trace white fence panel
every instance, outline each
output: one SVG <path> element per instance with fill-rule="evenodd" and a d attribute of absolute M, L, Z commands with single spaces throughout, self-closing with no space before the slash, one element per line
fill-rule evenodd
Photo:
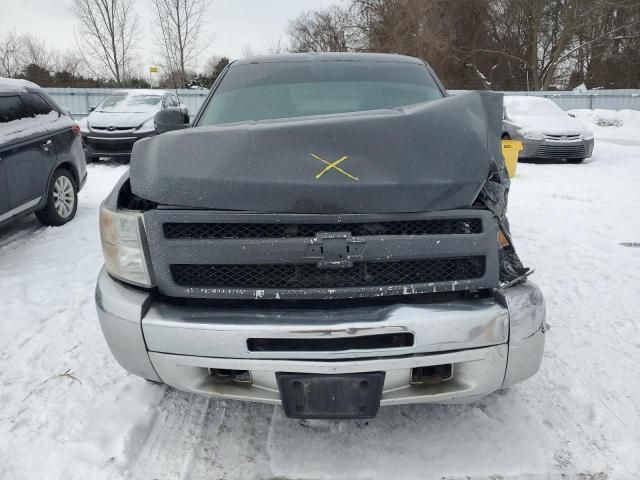
<path fill-rule="evenodd" d="M 565 110 L 578 109 L 601 109 L 620 110 L 625 109 L 640 110 L 640 89 L 621 89 L 619 90 L 591 90 L 583 94 L 571 92 L 551 91 L 524 91 L 518 92 L 514 91 L 502 92 L 506 95 L 513 95 L 536 96 L 547 98 L 552 100 Z M 449 90 L 448 92 L 453 95 L 464 92 L 464 90 Z"/>
<path fill-rule="evenodd" d="M 627 109 L 640 110 L 640 89 L 618 90 L 591 90 L 582 94 L 571 92 L 548 91 L 522 92 L 502 92 L 506 95 L 522 95 L 539 96 L 551 99 L 565 110 L 576 109 L 607 109 L 616 110 Z M 45 88 L 46 92 L 60 105 L 69 109 L 73 117 L 77 119 L 88 115 L 89 107 L 97 105 L 105 96 L 118 89 L 78 88 Z M 189 89 L 178 89 L 176 92 L 184 104 L 188 107 L 191 118 L 195 116 L 208 93 L 206 89 L 195 90 Z M 464 92 L 463 90 L 448 90 L 453 95 Z"/>
<path fill-rule="evenodd" d="M 119 89 L 99 88 L 45 88 L 44 90 L 61 106 L 70 110 L 73 117 L 78 119 L 88 115 L 90 106 L 96 106 L 106 96 L 110 93 Z M 187 107 L 192 118 L 194 117 L 208 93 L 208 89 L 179 89 L 175 91 L 181 100 Z"/>

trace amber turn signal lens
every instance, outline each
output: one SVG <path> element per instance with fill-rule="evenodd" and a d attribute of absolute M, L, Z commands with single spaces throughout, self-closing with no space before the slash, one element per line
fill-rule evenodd
<path fill-rule="evenodd" d="M 499 245 L 503 248 L 509 246 L 510 246 L 510 242 L 502 231 L 503 230 L 499 230 L 498 232 L 498 236 L 497 237 Z"/>

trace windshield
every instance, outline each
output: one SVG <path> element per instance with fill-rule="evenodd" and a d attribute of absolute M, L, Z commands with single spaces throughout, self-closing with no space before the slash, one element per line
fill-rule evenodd
<path fill-rule="evenodd" d="M 424 65 L 398 62 L 334 61 L 310 61 L 306 62 L 281 62 L 241 65 L 230 68 L 207 106 L 197 126 L 340 113 L 392 108 L 440 99 L 444 96 Z"/>
<path fill-rule="evenodd" d="M 95 109 L 99 112 L 129 112 L 133 113 L 140 112 L 151 112 L 159 109 L 163 95 L 153 94 L 146 94 L 126 92 L 116 92 L 106 97 Z"/>
<path fill-rule="evenodd" d="M 556 105 L 553 101 L 542 98 L 511 98 L 505 95 L 504 102 L 507 112 L 510 116 L 566 116 L 561 108 Z"/>

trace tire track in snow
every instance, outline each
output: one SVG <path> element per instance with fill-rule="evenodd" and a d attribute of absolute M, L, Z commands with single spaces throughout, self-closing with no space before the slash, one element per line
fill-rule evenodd
<path fill-rule="evenodd" d="M 127 476 L 134 479 L 193 480 L 204 478 L 262 478 L 270 476 L 268 455 L 266 451 L 266 442 L 273 410 L 272 406 L 221 400 L 184 393 L 168 387 L 158 409 L 158 413 L 150 426 L 142 447 L 131 460 L 132 467 Z"/>
<path fill-rule="evenodd" d="M 129 476 L 134 479 L 185 479 L 190 477 L 190 472 L 192 468 L 194 451 L 202 440 L 203 430 L 206 426 L 203 420 L 211 401 L 205 397 L 187 394 L 166 387 L 165 393 L 153 422 L 149 427 L 147 436 L 141 448 L 136 452 L 128 452 L 128 454 L 138 454 L 131 460 L 132 466 Z"/>
<path fill-rule="evenodd" d="M 267 442 L 274 413 L 274 407 L 270 405 L 232 401 L 213 400 L 206 417 L 203 439 L 194 457 L 195 465 L 189 480 L 198 480 L 204 478 L 233 479 L 271 478 L 270 459 L 267 449 Z M 224 418 L 218 423 L 216 416 L 216 405 L 224 405 Z M 212 428 L 212 424 L 219 428 Z"/>

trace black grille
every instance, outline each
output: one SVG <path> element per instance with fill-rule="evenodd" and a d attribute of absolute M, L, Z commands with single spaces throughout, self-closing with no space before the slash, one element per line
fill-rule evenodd
<path fill-rule="evenodd" d="M 536 156 L 542 158 L 582 158 L 586 157 L 586 152 L 585 145 L 581 143 L 576 145 L 540 145 L 536 151 Z"/>
<path fill-rule="evenodd" d="M 313 237 L 319 232 L 349 232 L 354 236 L 391 235 L 435 235 L 458 234 L 476 234 L 482 232 L 482 223 L 480 219 L 437 219 L 433 220 L 421 220 L 366 223 L 297 224 L 263 223 L 164 223 L 165 237 L 171 239 L 221 239 L 266 238 Z"/>
<path fill-rule="evenodd" d="M 284 289 L 295 288 L 338 288 L 398 285 L 464 280 L 482 277 L 485 269 L 484 256 L 439 258 L 415 261 L 374 262 L 357 262 L 351 268 L 339 269 L 318 269 L 315 264 L 224 265 L 209 265 L 175 264 L 170 267 L 175 282 L 179 285 L 189 287 L 228 288 L 280 288 Z"/>
<path fill-rule="evenodd" d="M 126 131 L 133 130 L 137 127 L 133 126 L 127 127 L 97 127 L 92 125 L 90 129 L 97 131 Z"/>
<path fill-rule="evenodd" d="M 124 153 L 131 152 L 135 141 L 117 142 L 103 142 L 88 140 L 87 143 L 90 147 L 99 152 L 113 152 Z"/>

